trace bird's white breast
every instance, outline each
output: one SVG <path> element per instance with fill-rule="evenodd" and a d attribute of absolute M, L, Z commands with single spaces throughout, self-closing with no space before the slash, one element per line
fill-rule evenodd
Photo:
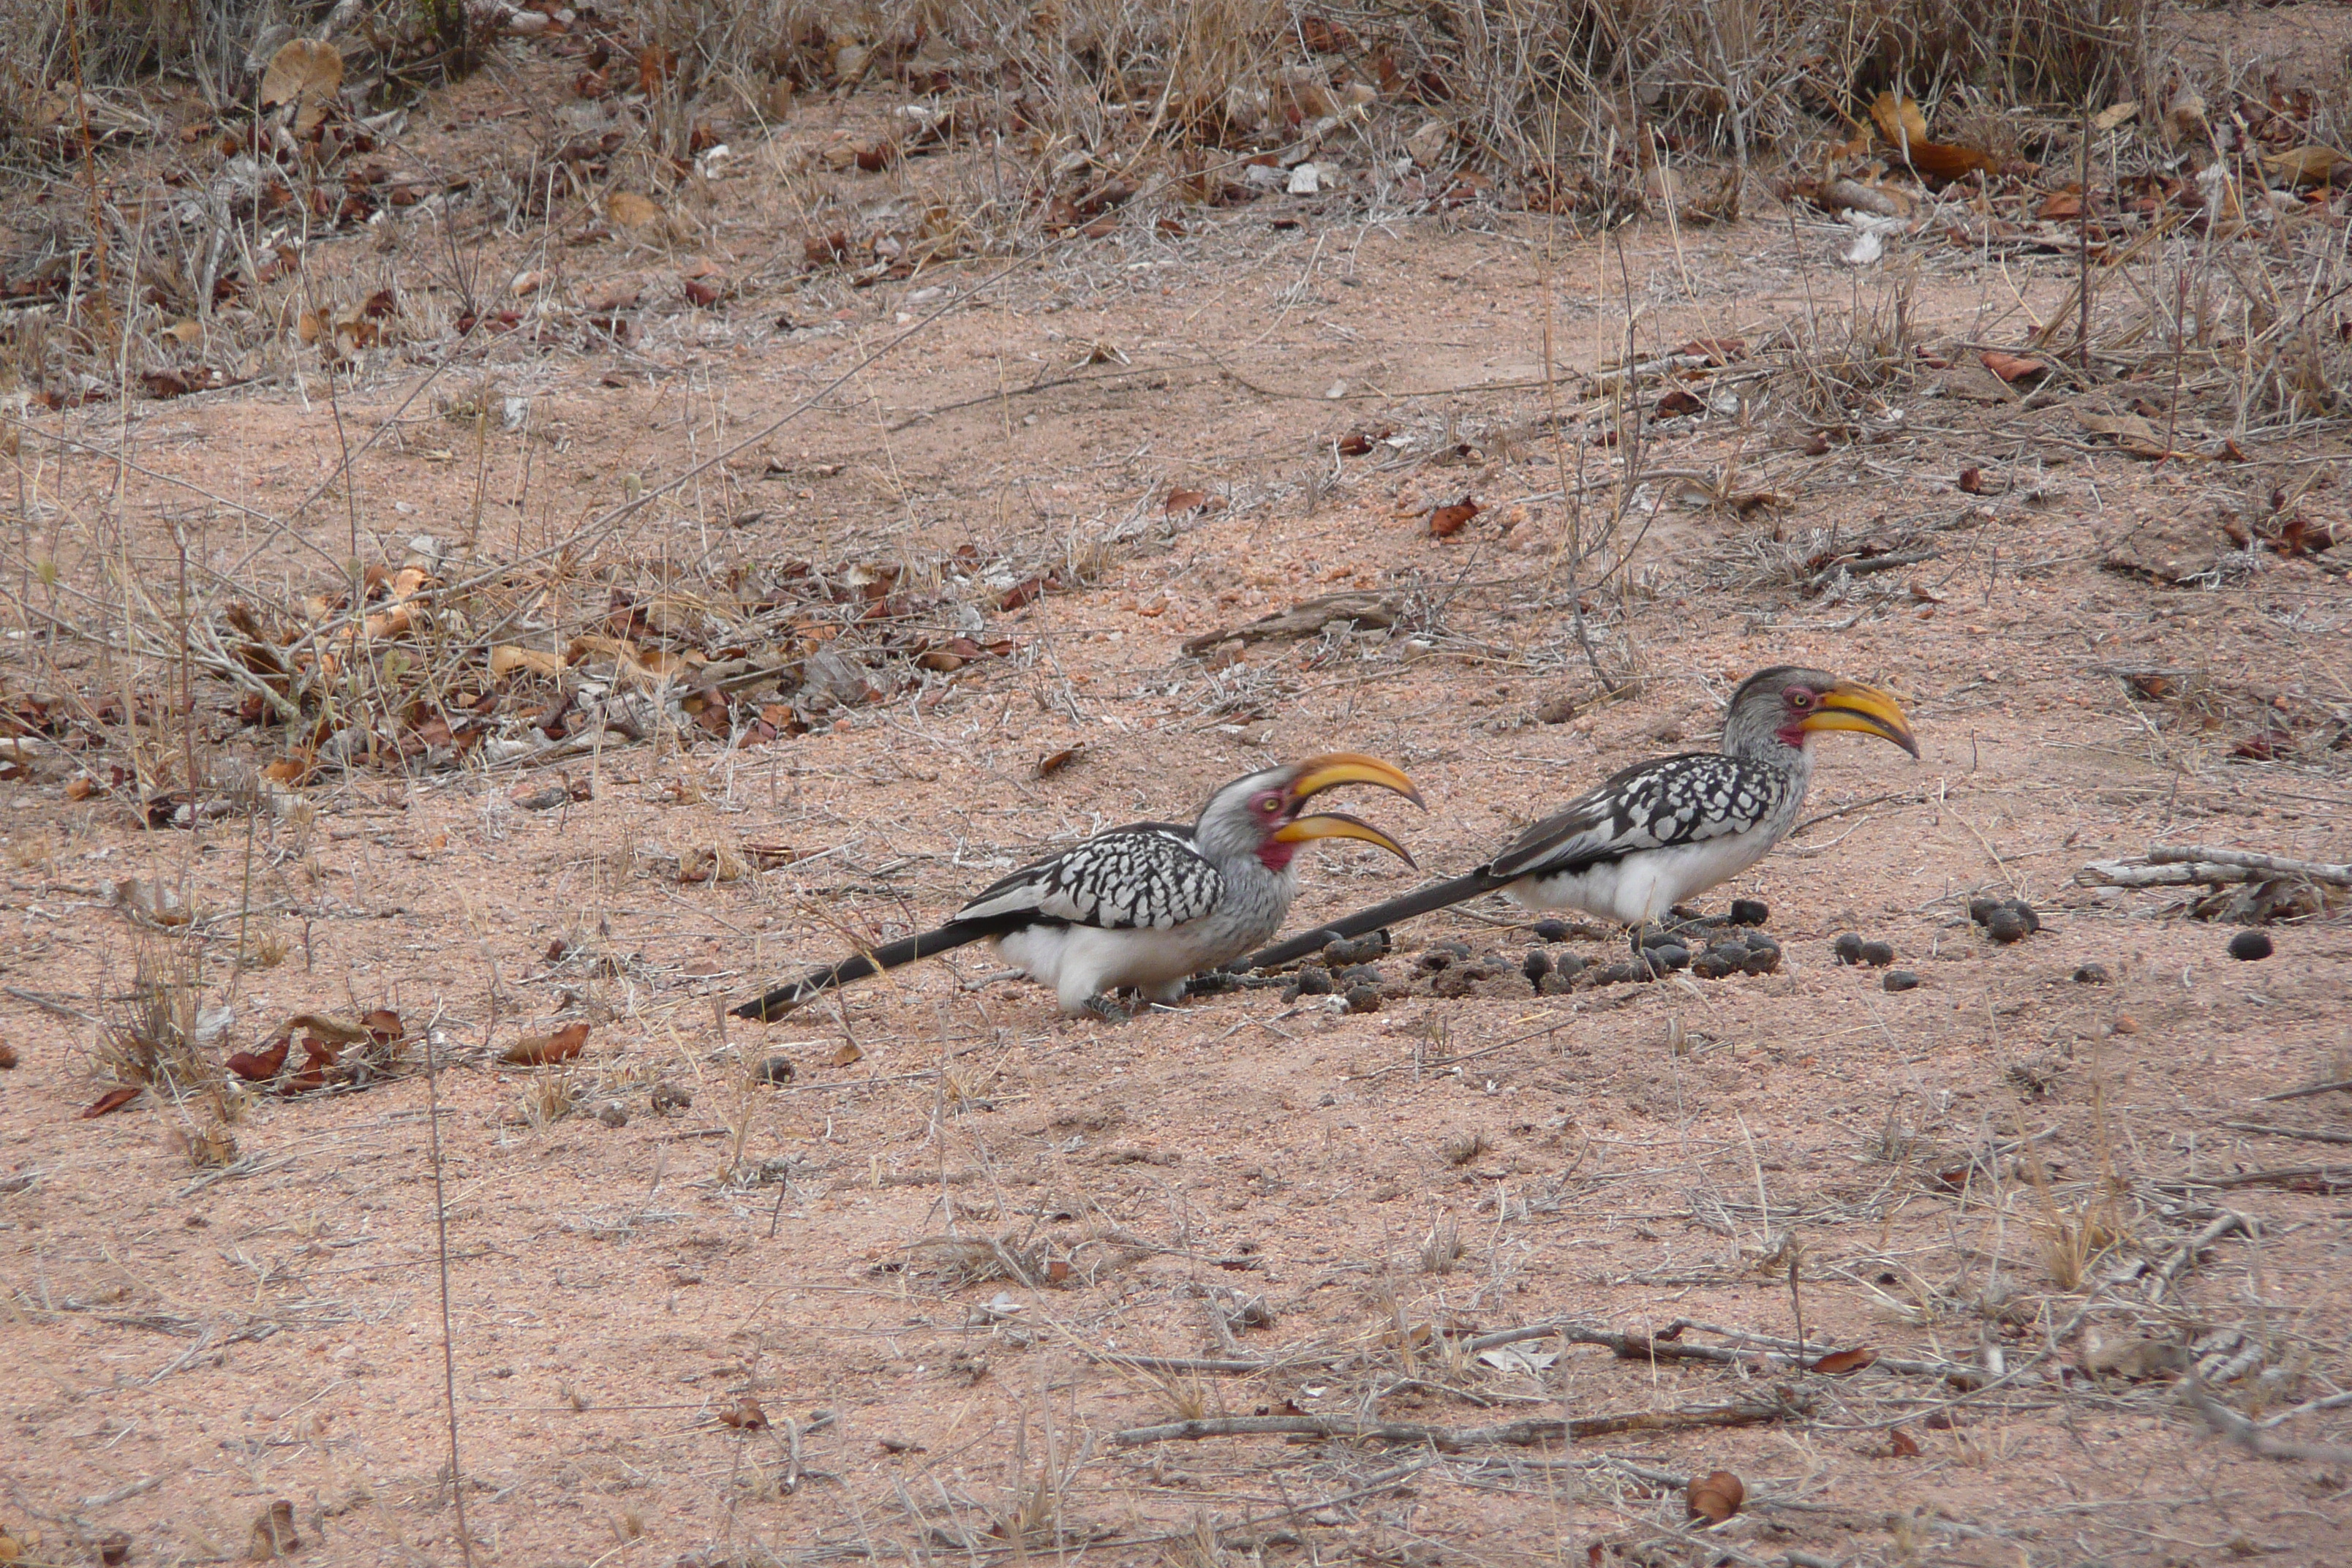
<path fill-rule="evenodd" d="M 1763 827 L 1691 843 L 1643 850 L 1573 873 L 1527 877 L 1507 885 L 1503 890 L 1523 905 L 1538 909 L 1575 909 L 1627 925 L 1661 921 L 1674 906 L 1747 870 L 1769 851 L 1778 836 Z"/>

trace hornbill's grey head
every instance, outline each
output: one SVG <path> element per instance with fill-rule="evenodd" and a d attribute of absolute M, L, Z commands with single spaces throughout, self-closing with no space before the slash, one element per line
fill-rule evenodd
<path fill-rule="evenodd" d="M 1219 859 L 1254 854 L 1270 871 L 1285 870 L 1303 842 L 1319 838 L 1353 838 L 1377 845 L 1412 865 L 1412 856 L 1390 836 L 1360 819 L 1340 813 L 1300 814 L 1309 799 L 1339 784 L 1360 783 L 1389 789 L 1421 805 L 1424 804 L 1407 775 L 1391 764 L 1357 752 L 1332 752 L 1254 773 L 1223 786 L 1203 807 L 1193 831 L 1203 850 Z"/>
<path fill-rule="evenodd" d="M 1723 751 L 1735 756 L 1770 757 L 1780 747 L 1802 752 L 1815 733 L 1842 730 L 1871 734 L 1896 744 L 1916 758 L 1919 751 L 1897 700 L 1885 691 L 1812 668 L 1780 665 L 1758 671 L 1742 683 L 1733 696 L 1726 721 Z"/>

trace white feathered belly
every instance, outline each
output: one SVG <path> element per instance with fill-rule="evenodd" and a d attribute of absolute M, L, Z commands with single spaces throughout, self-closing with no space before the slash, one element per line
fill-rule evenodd
<path fill-rule="evenodd" d="M 1600 864 L 1577 873 L 1527 877 L 1507 885 L 1503 890 L 1521 904 L 1535 909 L 1574 909 L 1631 926 L 1663 920 L 1673 906 L 1740 874 L 1759 860 L 1772 847 L 1774 836 L 1758 829 L 1689 844 L 1637 851 L 1618 861 Z"/>
<path fill-rule="evenodd" d="M 1273 934 L 1272 925 L 1262 931 L 1210 930 L 1220 922 L 1206 919 L 1189 927 L 1122 929 L 1037 923 L 996 939 L 997 950 L 1035 980 L 1054 989 L 1065 1014 L 1081 1014 L 1089 997 L 1122 987 L 1134 987 L 1153 1002 L 1180 1001 L 1186 978 L 1247 952 Z"/>

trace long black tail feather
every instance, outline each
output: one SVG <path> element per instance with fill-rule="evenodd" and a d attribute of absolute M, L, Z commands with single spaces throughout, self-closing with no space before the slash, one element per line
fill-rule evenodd
<path fill-rule="evenodd" d="M 764 994 L 732 1010 L 734 1016 L 769 1022 L 833 988 L 988 938 L 1003 935 L 1023 922 L 999 918 L 950 921 L 941 927 L 884 944 L 772 989 Z"/>
<path fill-rule="evenodd" d="M 1270 968 L 1310 955 L 1333 941 L 1349 939 L 1464 901 L 1506 884 L 1507 879 L 1496 878 L 1482 868 L 1465 875 L 1434 884 L 1293 936 L 1244 960 L 1242 968 Z"/>

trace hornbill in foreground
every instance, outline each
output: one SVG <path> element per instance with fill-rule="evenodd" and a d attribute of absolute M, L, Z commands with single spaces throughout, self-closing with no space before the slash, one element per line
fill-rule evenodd
<path fill-rule="evenodd" d="M 1531 909 L 1577 909 L 1632 927 L 1634 955 L 1639 965 L 1643 929 L 1685 900 L 1744 871 L 1764 857 L 1794 826 L 1815 765 L 1810 742 L 1824 731 L 1853 731 L 1893 742 L 1917 758 L 1918 750 L 1899 705 L 1888 693 L 1815 669 L 1782 666 L 1759 670 L 1742 683 L 1730 700 L 1720 752 L 1680 754 L 1634 764 L 1527 830 L 1491 860 L 1471 871 L 1297 935 L 1250 957 L 1249 966 L 1267 968 L 1308 955 L 1334 940 L 1352 938 L 1497 889 Z"/>
<path fill-rule="evenodd" d="M 1408 776 L 1390 763 L 1355 753 L 1334 752 L 1252 773 L 1218 789 L 1190 827 L 1148 821 L 1103 832 L 1058 855 L 1015 871 L 985 889 L 939 929 L 887 942 L 781 986 L 733 1010 L 737 1016 L 769 1021 L 835 986 L 984 939 L 1031 977 L 1055 989 L 1064 1014 L 1124 1017 L 1106 994 L 1128 986 L 1153 1003 L 1181 1000 L 1190 975 L 1235 960 L 1277 931 L 1297 891 L 1296 855 L 1301 844 L 1318 838 L 1353 838 L 1374 844 L 1413 865 L 1408 851 L 1381 830 L 1344 813 L 1299 814 L 1308 799 L 1337 785 L 1359 783 L 1384 787 L 1423 805 Z"/>

